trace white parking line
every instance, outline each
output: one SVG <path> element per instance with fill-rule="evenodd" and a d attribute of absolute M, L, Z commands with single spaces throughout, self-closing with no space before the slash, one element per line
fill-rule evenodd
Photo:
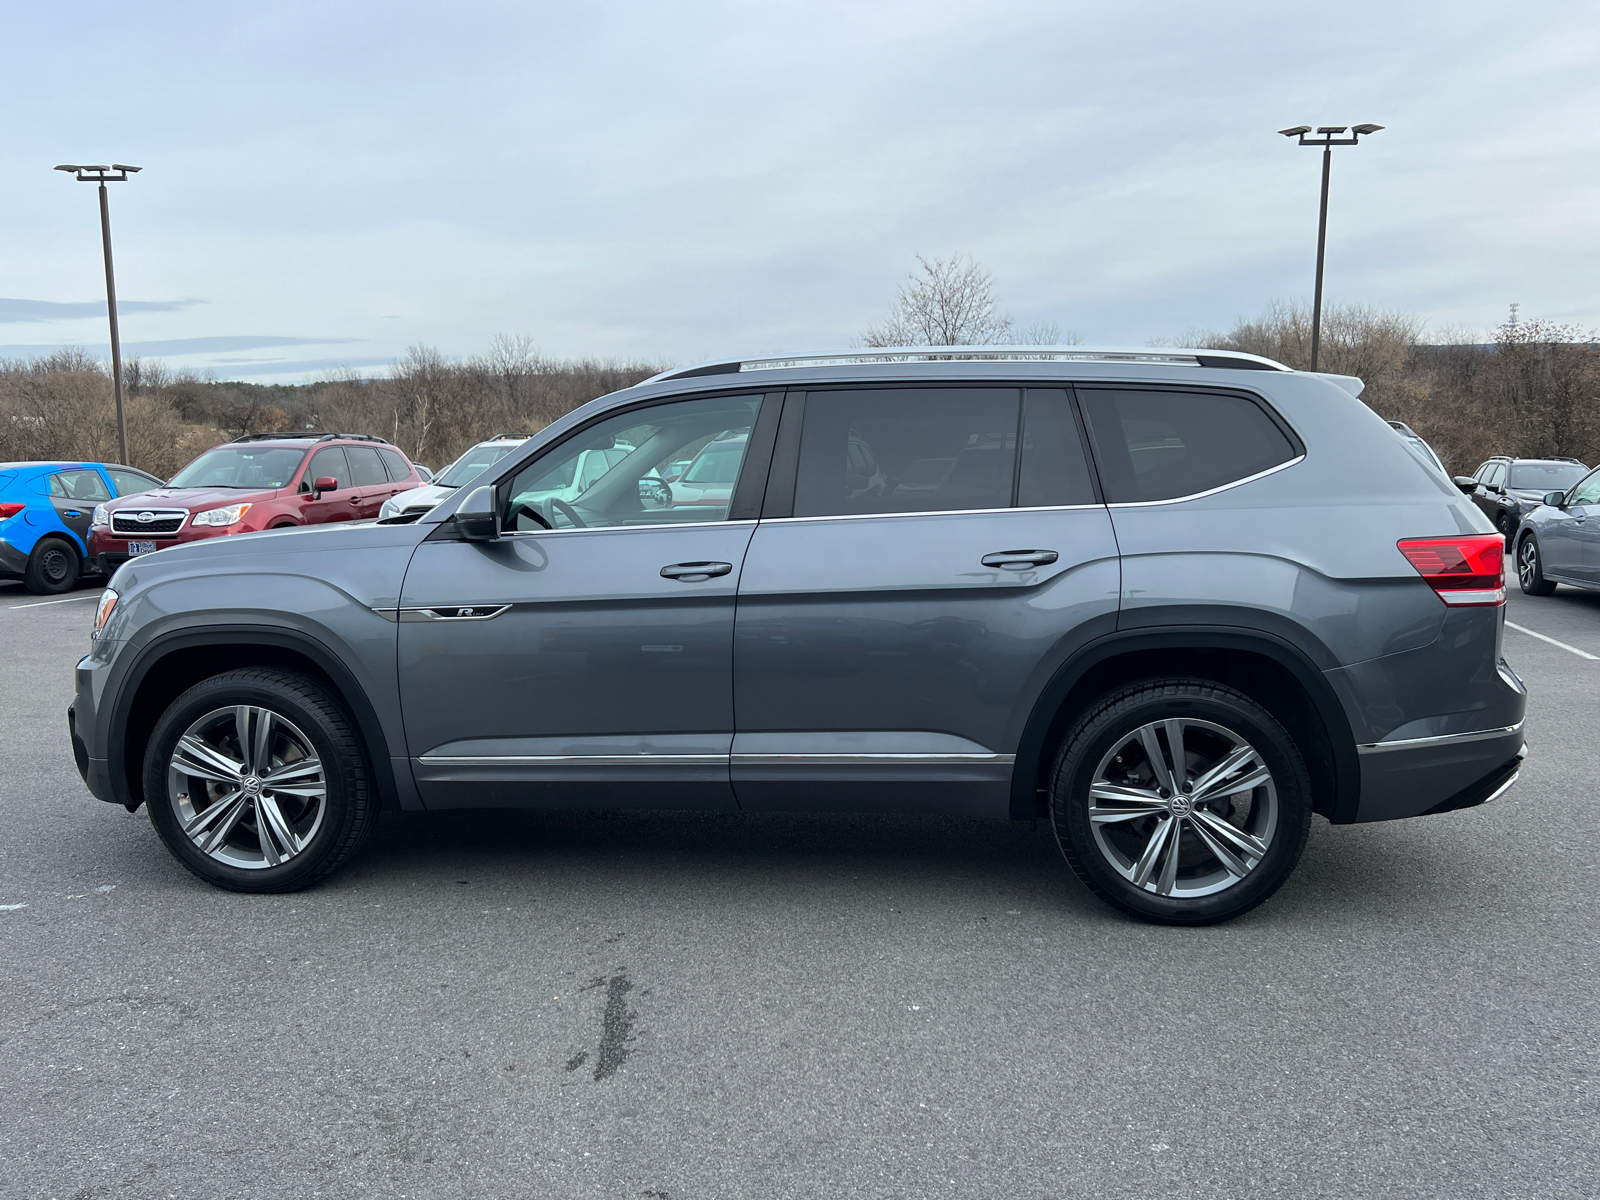
<path fill-rule="evenodd" d="M 19 609 L 91 599 L 97 599 L 101 593 L 97 592 L 83 595 L 64 598 L 56 600 L 35 602 L 21 605 L 9 606 L 10 610 L 14 611 Z"/>
<path fill-rule="evenodd" d="M 1594 661 L 1600 661 L 1600 657 L 1577 648 L 1543 634 L 1508 621 L 1504 624 L 1509 628 L 1523 633 L 1572 653 L 1587 660 Z"/>

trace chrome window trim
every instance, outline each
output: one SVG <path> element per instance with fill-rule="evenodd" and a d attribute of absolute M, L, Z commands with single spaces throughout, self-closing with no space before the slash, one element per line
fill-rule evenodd
<path fill-rule="evenodd" d="M 1357 746 L 1358 753 L 1363 755 L 1413 749 L 1443 747 L 1505 737 L 1521 733 L 1525 726 L 1525 720 L 1515 725 L 1471 732 L 1361 744 Z"/>
<path fill-rule="evenodd" d="M 1108 506 L 1098 503 L 1076 505 L 1003 507 L 962 510 L 948 510 L 940 509 L 869 513 L 778 517 L 762 518 L 762 523 L 799 522 L 810 522 L 888 518 L 927 517 L 966 515 L 990 515 L 1021 512 L 1081 511 L 1103 509 Z"/>
<path fill-rule="evenodd" d="M 550 530 L 502 530 L 502 537 L 524 537 L 547 536 L 552 534 L 595 533 L 665 529 L 700 528 L 738 526 L 753 526 L 759 522 L 755 519 L 740 519 L 691 522 L 647 523 L 632 525 L 589 526 Z"/>
<path fill-rule="evenodd" d="M 1292 467 L 1304 461 L 1308 456 L 1301 454 L 1276 466 L 1211 489 L 1187 495 L 1160 500 L 1144 501 L 1110 502 L 1107 507 L 1113 509 L 1160 506 L 1185 502 L 1208 497 L 1256 481 Z"/>

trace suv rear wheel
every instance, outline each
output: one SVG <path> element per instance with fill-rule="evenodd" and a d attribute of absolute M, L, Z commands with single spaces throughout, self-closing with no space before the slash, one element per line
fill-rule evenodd
<path fill-rule="evenodd" d="M 1074 724 L 1063 742 L 1050 785 L 1050 807 L 1058 843 L 1077 876 L 1100 897 L 1125 912 L 1159 923 L 1194 925 L 1228 920 L 1260 904 L 1280 887 L 1298 862 L 1310 829 L 1311 785 L 1301 753 L 1282 725 L 1247 695 L 1210 681 L 1177 678 L 1136 684 L 1107 695 Z"/>
<path fill-rule="evenodd" d="M 322 685 L 305 676 L 269 669 L 241 669 L 215 676 L 188 689 L 169 706 L 154 729 L 145 758 L 144 789 L 153 824 L 170 851 L 194 874 L 219 887 L 244 892 L 286 892 L 305 888 L 339 867 L 356 849 L 376 818 L 370 768 L 348 712 Z"/>

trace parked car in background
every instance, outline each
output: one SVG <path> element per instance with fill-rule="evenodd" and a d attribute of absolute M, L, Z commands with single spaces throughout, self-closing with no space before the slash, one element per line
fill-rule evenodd
<path fill-rule="evenodd" d="M 42 595 L 62 593 L 74 587 L 83 575 L 99 573 L 87 545 L 95 507 L 116 498 L 143 493 L 163 486 L 158 478 L 129 467 L 102 463 L 65 462 L 0 462 L 0 578 L 22 580 L 30 592 Z"/>
<path fill-rule="evenodd" d="M 433 482 L 435 476 L 431 469 L 422 464 L 413 462 L 413 466 L 419 476 L 425 484 Z"/>
<path fill-rule="evenodd" d="M 1397 420 L 1392 420 L 1387 423 L 1398 432 L 1404 442 L 1429 464 L 1436 468 L 1441 475 L 1448 475 L 1443 463 L 1430 444 L 1405 423 Z"/>
<path fill-rule="evenodd" d="M 1515 558 L 1519 582 L 1524 593 L 1536 596 L 1551 596 L 1559 582 L 1590 590 L 1600 589 L 1600 469 L 1583 476 L 1565 491 L 1553 490 L 1541 498 L 1541 503 L 1525 514 L 1516 533 Z"/>
<path fill-rule="evenodd" d="M 379 520 L 392 520 L 402 517 L 413 520 L 419 517 L 522 443 L 531 435 L 523 434 L 499 435 L 475 445 L 437 476 L 423 486 L 396 493 L 380 507 Z"/>
<path fill-rule="evenodd" d="M 382 438 L 359 434 L 295 435 L 249 435 L 204 452 L 161 487 L 135 498 L 112 500 L 94 507 L 87 549 L 102 571 L 109 573 L 127 559 L 185 542 L 246 532 L 376 518 L 382 504 L 397 492 L 417 487 L 421 481 L 407 457 Z"/>
<path fill-rule="evenodd" d="M 1566 492 L 1577 484 L 1590 470 L 1581 461 L 1571 458 L 1534 459 L 1495 456 L 1483 463 L 1471 477 L 1459 476 L 1454 481 L 1493 522 L 1507 540 L 1508 547 L 1515 545 L 1517 532 L 1524 518 L 1545 502 L 1545 497 L 1552 492 Z"/>
<path fill-rule="evenodd" d="M 724 506 L 728 504 L 746 448 L 747 434 L 735 433 L 725 435 L 707 443 L 694 458 L 676 481 L 669 483 L 671 503 L 676 506 Z"/>
<path fill-rule="evenodd" d="M 901 812 L 1047 821 L 1073 871 L 1105 901 L 1147 920 L 1195 925 L 1234 917 L 1273 895 L 1296 866 L 1315 813 L 1341 825 L 1443 814 L 1493 801 L 1519 776 L 1527 690 L 1500 654 L 1504 615 L 1503 542 L 1486 517 L 1371 417 L 1357 379 L 1300 373 L 1252 355 L 1201 350 L 1015 352 L 992 346 L 731 362 L 663 374 L 568 413 L 412 523 L 222 539 L 127 562 L 104 594 L 68 721 L 78 766 L 96 797 L 130 808 L 147 805 L 159 836 L 188 870 L 220 887 L 261 893 L 306 887 L 348 860 L 383 808 L 563 807 Z M 725 503 L 650 505 L 640 485 L 712 446 L 734 450 L 733 482 Z"/>

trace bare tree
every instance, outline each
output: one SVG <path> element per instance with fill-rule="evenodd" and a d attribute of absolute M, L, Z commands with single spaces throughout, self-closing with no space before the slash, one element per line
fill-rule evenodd
<path fill-rule="evenodd" d="M 957 254 L 946 260 L 917 257 L 922 271 L 909 276 L 885 321 L 864 331 L 860 342 L 869 347 L 983 345 L 1008 342 L 1015 322 L 1011 315 L 999 312 L 992 292 L 993 276 L 968 256 Z"/>

